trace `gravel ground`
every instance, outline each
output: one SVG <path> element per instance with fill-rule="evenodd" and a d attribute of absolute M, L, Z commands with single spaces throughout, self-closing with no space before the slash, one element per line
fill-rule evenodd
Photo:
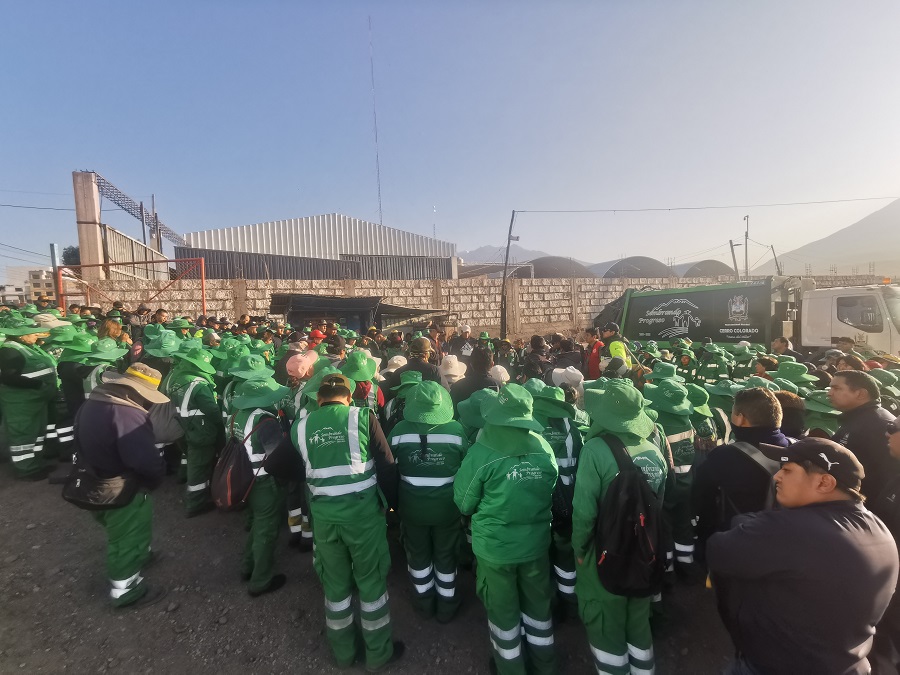
<path fill-rule="evenodd" d="M 154 548 L 163 554 L 144 577 L 169 589 L 163 601 L 139 611 L 114 610 L 107 605 L 104 533 L 88 514 L 62 501 L 59 486 L 12 481 L 7 465 L 0 470 L 0 673 L 188 673 L 192 675 L 264 673 L 337 673 L 325 639 L 322 593 L 309 556 L 288 548 L 286 531 L 279 541 L 278 568 L 289 576 L 287 586 L 273 595 L 250 599 L 238 577 L 238 564 L 245 537 L 241 515 L 212 513 L 186 521 L 180 504 L 182 489 L 170 479 L 154 493 Z M 465 600 L 458 616 L 449 626 L 419 619 L 410 607 L 402 552 L 395 528 L 390 529 L 393 569 L 388 582 L 395 639 L 406 641 L 407 654 L 390 673 L 487 673 L 489 646 L 485 613 L 474 593 L 473 573 L 461 572 L 460 590 Z M 711 591 L 677 586 L 667 598 L 669 626 L 656 639 L 658 673 L 719 673 L 728 659 L 731 646 L 717 616 Z M 577 620 L 570 619 L 557 628 L 556 639 L 561 674 L 594 673 L 584 629 Z"/>

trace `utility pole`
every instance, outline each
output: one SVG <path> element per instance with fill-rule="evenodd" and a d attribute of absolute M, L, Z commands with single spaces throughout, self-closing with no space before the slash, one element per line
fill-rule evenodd
<path fill-rule="evenodd" d="M 749 280 L 749 215 L 744 216 L 745 224 L 745 241 L 744 245 L 745 251 L 745 276 L 746 280 Z"/>
<path fill-rule="evenodd" d="M 741 279 L 735 252 L 735 246 L 733 240 L 729 240 L 729 241 L 735 274 L 737 280 L 740 281 Z"/>
<path fill-rule="evenodd" d="M 774 245 L 769 245 L 772 252 L 776 267 L 777 273 L 780 277 L 783 273 L 781 265 L 777 257 L 774 247 Z"/>
<path fill-rule="evenodd" d="M 508 238 L 506 248 L 501 291 L 500 333 L 501 340 L 507 338 L 507 300 L 506 296 L 507 274 L 510 252 L 510 246 L 512 241 L 518 241 L 519 237 L 513 237 L 512 232 L 516 213 L 513 209 L 509 226 Z"/>
<path fill-rule="evenodd" d="M 144 246 L 147 246 L 147 237 L 144 207 L 142 200 L 140 203 L 140 210 L 141 218 L 142 232 L 143 242 Z"/>

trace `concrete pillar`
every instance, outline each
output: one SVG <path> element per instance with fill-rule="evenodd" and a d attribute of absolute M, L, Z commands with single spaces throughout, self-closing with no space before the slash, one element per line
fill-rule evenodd
<path fill-rule="evenodd" d="M 102 240 L 100 226 L 100 198 L 95 174 L 91 172 L 73 172 L 73 183 L 75 202 L 76 220 L 78 232 L 81 265 L 104 264 Z M 105 278 L 105 274 L 102 267 L 90 267 L 81 271 L 83 278 L 89 282 L 95 282 Z"/>
<path fill-rule="evenodd" d="M 247 295 L 247 283 L 245 279 L 236 279 L 231 281 L 234 294 L 234 306 L 235 320 L 243 314 L 250 314 Z"/>
<path fill-rule="evenodd" d="M 435 309 L 443 309 L 443 299 L 442 280 L 438 279 L 434 279 L 432 282 L 432 295 L 430 308 Z"/>
<path fill-rule="evenodd" d="M 356 284 L 354 279 L 347 278 L 343 280 L 343 293 L 344 297 L 354 297 L 356 294 Z"/>

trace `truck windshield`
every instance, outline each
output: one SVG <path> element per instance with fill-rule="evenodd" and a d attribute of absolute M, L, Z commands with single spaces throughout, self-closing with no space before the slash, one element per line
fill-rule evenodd
<path fill-rule="evenodd" d="M 882 290 L 883 295 L 888 312 L 893 323 L 897 330 L 900 331 L 900 288 L 893 286 L 884 286 Z"/>

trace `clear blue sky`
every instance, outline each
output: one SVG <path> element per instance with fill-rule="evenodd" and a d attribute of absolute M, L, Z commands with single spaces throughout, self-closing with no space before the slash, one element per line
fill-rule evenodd
<path fill-rule="evenodd" d="M 193 0 L 189 2 L 8 2 L 0 5 L 3 38 L 0 42 L 0 202 L 72 208 L 71 170 L 95 169 L 137 199 L 155 193 L 162 220 L 179 232 L 332 212 L 378 221 L 369 61 L 368 16 L 372 16 L 385 225 L 427 234 L 432 230 L 464 249 L 503 243 L 511 209 L 631 208 L 760 203 L 900 195 L 900 40 L 900 4 L 890 1 L 654 2 L 406 1 L 314 3 Z M 887 202 L 860 202 L 846 205 L 660 213 L 520 216 L 516 227 L 521 246 L 593 262 L 640 253 L 680 262 L 741 234 L 745 214 L 751 214 L 751 237 L 786 251 L 843 227 Z M 0 242 L 38 251 L 77 242 L 73 213 L 0 208 Z M 121 213 L 108 212 L 107 222 L 139 238 L 139 224 Z M 5 256 L 0 266 L 22 264 Z"/>

